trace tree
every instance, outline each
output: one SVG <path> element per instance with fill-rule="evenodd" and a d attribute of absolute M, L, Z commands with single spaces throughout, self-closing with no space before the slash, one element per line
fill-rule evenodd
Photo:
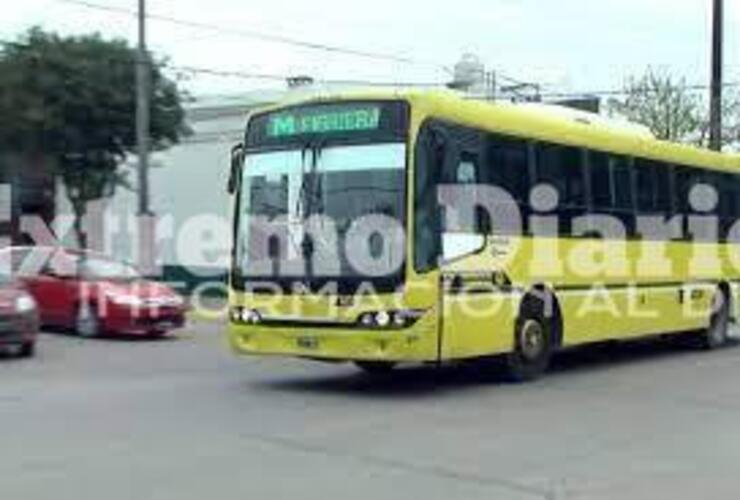
<path fill-rule="evenodd" d="M 685 79 L 675 77 L 668 73 L 650 69 L 642 76 L 629 78 L 624 89 L 625 97 L 611 99 L 608 104 L 609 114 L 621 116 L 648 127 L 657 138 L 665 140 L 690 143 L 701 146 L 706 146 L 708 142 L 709 119 L 708 112 L 708 103 L 696 89 L 691 87 Z M 740 140 L 740 96 L 727 93 L 724 102 L 725 133 L 724 144 L 729 145 L 737 144 Z"/>
<path fill-rule="evenodd" d="M 740 94 L 728 87 L 724 92 L 722 106 L 723 123 L 722 144 L 730 147 L 735 150 L 740 150 Z M 710 125 L 708 115 L 704 121 L 703 121 L 699 136 L 699 144 L 703 146 L 707 146 L 709 142 L 709 133 Z"/>
<path fill-rule="evenodd" d="M 118 186 L 127 186 L 126 178 L 119 169 L 128 155 L 134 153 L 136 144 L 135 121 L 136 98 L 135 87 L 135 68 L 138 53 L 124 40 L 105 40 L 98 34 L 65 37 L 33 28 L 13 44 L 7 44 L 0 56 L 0 148 L 28 155 L 43 153 L 51 162 L 55 175 L 63 181 L 75 215 L 75 229 L 80 246 L 87 246 L 81 222 L 89 202 L 112 195 Z M 164 76 L 165 61 L 148 57 L 151 68 L 151 117 L 150 138 L 152 149 L 162 150 L 178 142 L 188 131 L 184 121 L 183 97 L 176 83 Z"/>

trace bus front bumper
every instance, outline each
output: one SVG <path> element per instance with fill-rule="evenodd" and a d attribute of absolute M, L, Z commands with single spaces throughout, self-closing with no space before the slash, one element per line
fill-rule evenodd
<path fill-rule="evenodd" d="M 315 329 L 308 328 L 280 327 L 230 324 L 229 339 L 232 348 L 237 354 L 294 357 L 331 361 L 377 361 L 400 362 L 432 362 L 438 360 L 438 341 L 436 328 L 432 325 L 421 322 L 405 330 L 369 330 L 357 328 Z"/>

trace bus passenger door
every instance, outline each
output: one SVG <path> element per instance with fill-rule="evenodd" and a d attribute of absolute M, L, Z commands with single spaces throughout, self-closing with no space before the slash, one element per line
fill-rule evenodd
<path fill-rule="evenodd" d="M 518 300 L 511 290 L 496 285 L 494 273 L 487 271 L 474 272 L 447 269 L 442 274 L 440 293 L 440 316 L 439 320 L 440 340 L 440 360 L 455 360 L 481 357 L 510 352 L 513 346 L 514 319 L 516 315 L 513 311 L 518 307 Z"/>
<path fill-rule="evenodd" d="M 461 359 L 482 356 L 509 350 L 512 336 L 508 331 L 503 335 L 496 334 L 495 318 L 512 316 L 498 312 L 504 296 L 493 285 L 493 257 L 488 245 L 492 222 L 477 202 L 480 186 L 485 183 L 486 177 L 483 172 L 481 153 L 483 143 L 481 134 L 475 131 L 439 123 L 423 131 L 420 137 L 422 158 L 418 162 L 425 168 L 417 168 L 415 185 L 417 194 L 416 221 L 417 247 L 434 247 L 440 264 L 438 338 L 439 360 Z M 427 239 L 434 240 L 435 244 L 424 244 Z"/>

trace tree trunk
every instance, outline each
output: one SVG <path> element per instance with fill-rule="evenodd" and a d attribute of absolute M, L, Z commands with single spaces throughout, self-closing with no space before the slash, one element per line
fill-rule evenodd
<path fill-rule="evenodd" d="M 84 203 L 72 201 L 74 219 L 73 228 L 77 241 L 80 250 L 87 250 L 87 234 L 83 225 L 85 213 Z"/>

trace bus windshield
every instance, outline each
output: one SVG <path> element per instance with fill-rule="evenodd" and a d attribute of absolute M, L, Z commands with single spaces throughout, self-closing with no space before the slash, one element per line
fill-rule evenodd
<path fill-rule="evenodd" d="M 239 271 L 244 278 L 263 281 L 278 279 L 289 282 L 297 279 L 304 283 L 306 278 L 321 281 L 370 281 L 374 278 L 387 279 L 400 273 L 404 259 L 402 242 L 374 242 L 372 233 L 362 240 L 362 223 L 395 226 L 403 232 L 406 168 L 406 145 L 401 143 L 327 147 L 320 149 L 298 149 L 254 154 L 247 157 L 242 176 L 240 202 L 240 219 L 238 241 Z M 351 247 L 358 244 L 364 245 L 372 263 L 371 270 L 363 269 L 362 261 L 352 260 L 355 251 Z"/>
<path fill-rule="evenodd" d="M 409 113 L 409 104 L 399 101 L 342 101 L 303 104 L 255 115 L 250 119 L 245 142 L 246 158 L 240 175 L 232 285 L 237 288 L 253 290 L 263 283 L 290 293 L 300 284 L 301 291 L 317 289 L 326 290 L 326 286 L 336 284 L 340 293 L 352 293 L 365 284 L 390 292 L 402 284 L 405 259 L 404 233 L 406 189 L 406 166 Z"/>

